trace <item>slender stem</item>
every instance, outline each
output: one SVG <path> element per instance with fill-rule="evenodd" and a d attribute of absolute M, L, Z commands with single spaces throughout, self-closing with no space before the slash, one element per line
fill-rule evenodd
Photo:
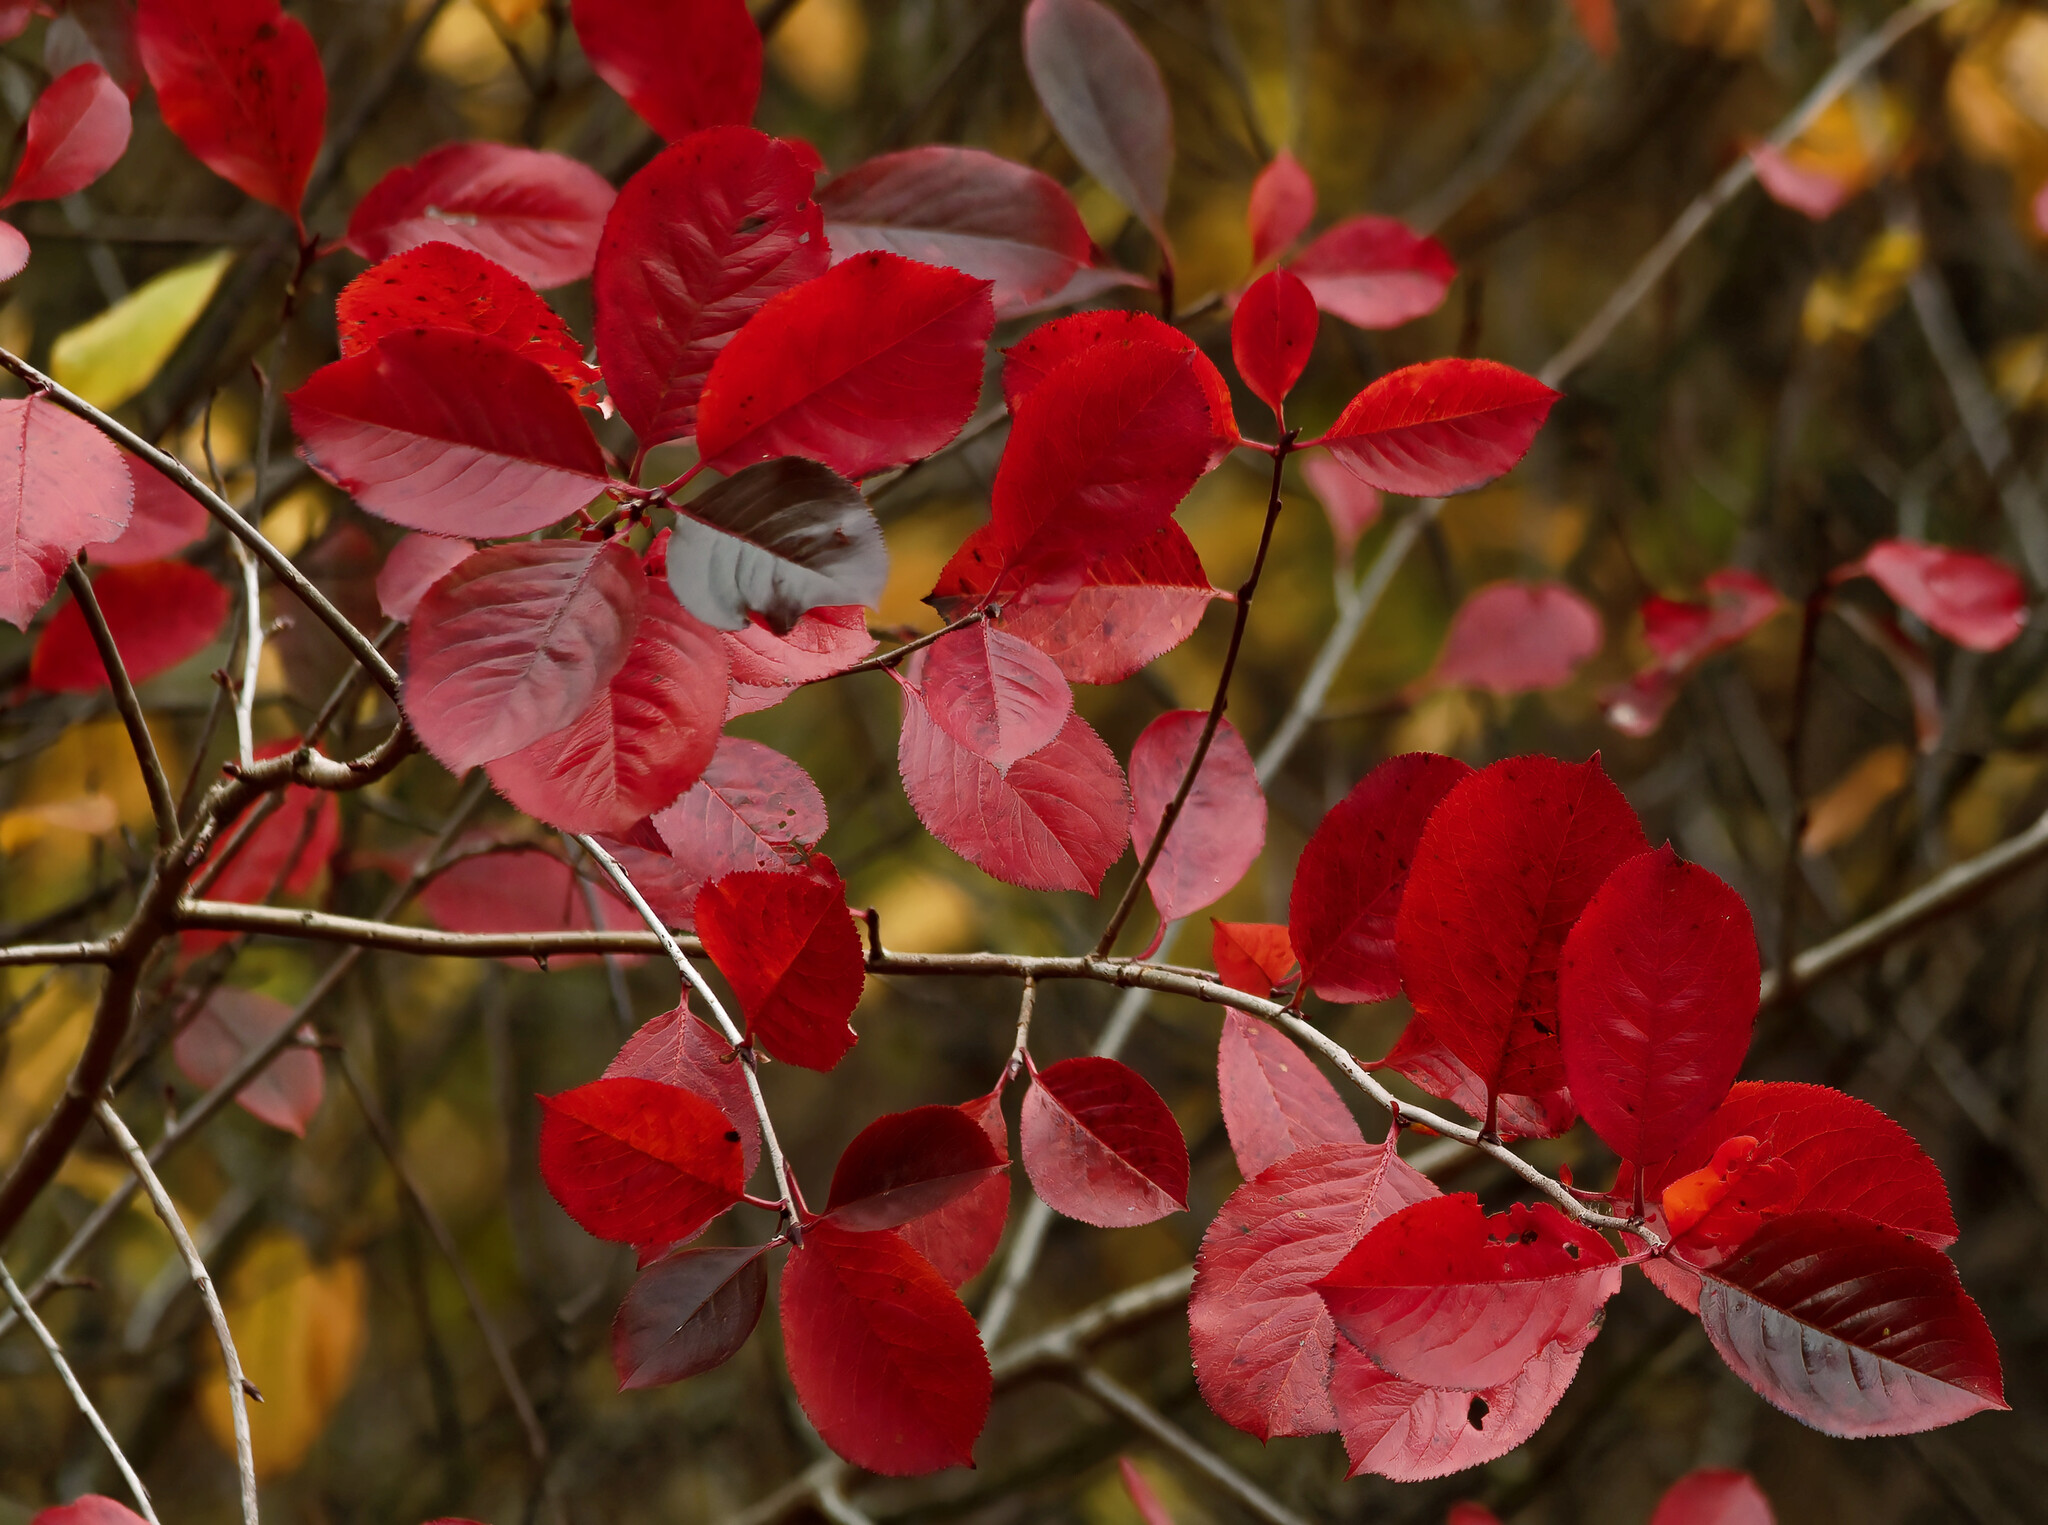
<path fill-rule="evenodd" d="M 1006 1063 L 1000 1084 L 1005 1085 L 1021 1072 L 1027 1059 L 1029 1033 L 1035 1006 L 1037 983 L 1035 978 L 1027 976 L 1024 981 L 1012 1051 Z"/>
<path fill-rule="evenodd" d="M 1190 796 L 1227 708 L 1230 684 L 1257 589 L 1283 503 L 1281 473 L 1298 431 L 1284 433 L 1274 451 L 1269 501 L 1252 569 L 1237 593 L 1234 622 L 1211 705 L 1175 795 L 1165 808 L 1151 841 L 1096 944 L 1095 957 L 1106 957 L 1131 913 Z"/>
<path fill-rule="evenodd" d="M 802 1235 L 796 1191 L 758 1079 L 757 1062 L 750 1044 L 725 1010 L 718 997 L 615 858 L 590 836 L 580 834 L 576 839 L 600 865 L 643 920 L 675 968 L 703 1000 L 721 1030 L 742 1057 L 743 1071 L 779 1192 L 791 1243 L 801 1247 Z"/>
<path fill-rule="evenodd" d="M 177 805 L 130 678 L 82 563 L 75 560 L 68 565 L 64 574 L 106 671 L 113 695 L 146 787 L 160 845 L 174 843 L 179 835 Z"/>
<path fill-rule="evenodd" d="M 19 1317 L 27 1323 L 45 1350 L 60 1379 L 76 1405 L 107 1449 L 137 1503 L 140 1513 L 152 1525 L 160 1525 L 145 1487 L 71 1368 L 54 1336 L 34 1311 L 4 1263 L 0 1261 L 0 1286 Z"/>
<path fill-rule="evenodd" d="M 1091 1364 L 1078 1365 L 1068 1374 L 1068 1381 L 1108 1411 L 1168 1449 L 1233 1498 L 1241 1506 L 1270 1525 L 1308 1525 L 1305 1517 L 1286 1507 L 1209 1448 L 1201 1444 L 1134 1393 Z"/>
<path fill-rule="evenodd" d="M 861 672 L 894 668 L 914 653 L 933 644 L 946 635 L 994 616 L 994 610 L 987 608 L 978 608 L 972 612 L 890 650 L 820 676 L 803 680 L 804 684 L 817 683 Z"/>
<path fill-rule="evenodd" d="M 58 944 L 24 944 L 0 948 L 0 966 L 23 966 L 89 964 L 107 963 L 112 959 L 115 951 L 111 941 L 95 940 Z"/>
<path fill-rule="evenodd" d="M 229 1326 L 210 1276 L 169 1195 L 140 1146 L 113 1108 L 102 1098 L 94 1109 L 99 1122 L 126 1158 L 172 1238 L 203 1301 L 224 1360 L 240 1478 L 243 1525 L 259 1525 L 257 1489 L 245 1394 L 254 1390 L 244 1373 Z"/>

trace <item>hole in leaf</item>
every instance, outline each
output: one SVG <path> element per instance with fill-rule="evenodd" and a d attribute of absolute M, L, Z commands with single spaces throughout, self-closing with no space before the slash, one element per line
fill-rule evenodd
<path fill-rule="evenodd" d="M 1468 1423 L 1476 1431 L 1483 1431 L 1484 1421 L 1491 1408 L 1482 1396 L 1474 1393 L 1468 1407 Z"/>

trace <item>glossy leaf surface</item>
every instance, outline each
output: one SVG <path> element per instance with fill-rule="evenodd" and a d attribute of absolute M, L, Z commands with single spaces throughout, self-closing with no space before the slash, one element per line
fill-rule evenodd
<path fill-rule="evenodd" d="M 1382 1064 L 1402 1075 L 1428 1093 L 1453 1103 L 1476 1122 L 1483 1122 L 1488 1113 L 1489 1093 L 1485 1084 L 1439 1040 L 1420 1016 L 1412 1016 Z M 1573 1124 L 1578 1114 L 1567 1091 L 1561 1086 L 1531 1095 L 1500 1093 L 1493 1096 L 1496 1128 L 1503 1140 L 1557 1137 Z"/>
<path fill-rule="evenodd" d="M 679 1249 L 642 1270 L 621 1303 L 612 1325 L 612 1360 L 621 1390 L 645 1389 L 679 1381 L 717 1367 L 737 1353 L 758 1322 L 766 1300 L 767 1278 L 763 1246 L 717 1247 Z"/>
<path fill-rule="evenodd" d="M 230 597 L 226 589 L 201 569 L 183 561 L 160 561 L 110 567 L 93 579 L 94 592 L 130 680 L 139 684 L 182 663 L 213 643 L 229 613 Z M 108 686 L 109 681 L 81 608 L 68 600 L 46 624 L 30 658 L 29 683 L 48 691 L 86 693 Z"/>
<path fill-rule="evenodd" d="M 806 612 L 824 606 L 871 605 L 878 601 L 887 576 L 887 555 L 879 526 L 857 486 L 826 467 L 805 459 L 785 458 L 749 466 L 679 507 L 668 555 L 668 582 L 685 609 L 721 631 L 745 629 L 749 614 L 758 614 L 772 632 L 787 633 Z"/>
<path fill-rule="evenodd" d="M 1300 1150 L 1323 1144 L 1364 1144 L 1355 1118 L 1313 1060 L 1273 1024 L 1226 1009 L 1219 1045 L 1217 1076 L 1222 1116 L 1241 1175 L 1248 1181 Z"/>
<path fill-rule="evenodd" d="M 821 1071 L 833 1068 L 857 1039 L 848 1022 L 864 985 L 864 955 L 847 907 L 844 886 L 829 859 L 817 854 L 801 872 L 751 871 L 726 875 L 703 886 L 695 903 L 696 926 L 706 950 L 733 988 L 745 1015 L 749 1035 L 778 1060 Z"/>
<path fill-rule="evenodd" d="M 1006 1161 L 981 1123 L 956 1106 L 929 1105 L 886 1116 L 869 1125 L 847 1146 L 835 1169 L 824 1217 L 843 1228 L 858 1231 L 893 1229 L 953 1204 L 1007 1170 Z"/>
<path fill-rule="evenodd" d="M 1354 474 L 1381 491 L 1420 497 L 1441 497 L 1471 490 L 1507 472 L 1522 459 L 1559 394 L 1538 380 L 1493 361 L 1445 359 L 1408 366 L 1374 381 L 1354 398 L 1320 441 Z"/>
<path fill-rule="evenodd" d="M 702 128 L 731 123 L 744 124 L 752 118 L 761 87 L 762 45 L 759 33 L 742 0 L 574 0 L 572 15 L 584 51 L 598 75 L 620 93 L 647 124 L 672 142 Z"/>
<path fill-rule="evenodd" d="M 980 391 L 983 353 L 995 318 L 987 282 L 887 253 L 871 252 L 854 257 L 770 300 L 717 354 L 699 401 L 696 431 L 704 461 L 724 473 L 775 456 L 800 455 L 855 479 L 926 456 L 950 441 L 968 421 Z"/>
<path fill-rule="evenodd" d="M 1438 685 L 1479 687 L 1504 696 L 1559 687 L 1570 679 L 1581 664 L 1598 652 L 1604 636 L 1600 616 L 1591 603 L 1564 584 L 1503 581 L 1474 590 L 1456 612 L 1429 680 Z"/>
<path fill-rule="evenodd" d="M 1098 1227 L 1137 1226 L 1185 1209 L 1189 1167 L 1185 1141 L 1170 1109 L 1156 1091 L 1129 1067 L 1104 1057 L 1079 1057 L 1035 1071 L 1019 1117 L 1022 1162 L 1040 1198 L 1057 1212 Z"/>
<path fill-rule="evenodd" d="M 1229 386 L 1213 362 L 1185 332 L 1146 312 L 1113 309 L 1074 313 L 1039 326 L 1005 351 L 1001 378 L 1007 407 L 1013 415 L 1021 411 L 1025 398 L 1063 362 L 1096 346 L 1153 343 L 1187 356 L 1209 411 L 1210 466 L 1218 464 L 1238 442 Z"/>
<path fill-rule="evenodd" d="M 24 201 L 62 198 L 87 187 L 119 159 L 127 147 L 132 126 L 129 99 L 101 66 L 84 62 L 58 76 L 42 91 L 28 117 L 22 153 L 4 195 L 0 195 L 0 208 Z"/>
<path fill-rule="evenodd" d="M 986 1179 L 946 1205 L 906 1223 L 896 1231 L 906 1244 L 927 1260 L 948 1284 L 957 1288 L 978 1274 L 990 1261 L 1003 1238 L 1012 1188 L 1007 1169 Z M 1007 1164 L 1009 1153 L 1000 1089 L 960 1105 L 958 1110 L 983 1129 L 998 1157 Z"/>
<path fill-rule="evenodd" d="M 595 1237 L 625 1244 L 664 1244 L 687 1238 L 739 1200 L 743 1186 L 740 1135 L 718 1108 L 690 1090 L 637 1078 L 617 1076 L 540 1099 L 539 1164 L 546 1187 L 571 1218 Z"/>
<path fill-rule="evenodd" d="M 251 1051 L 261 1047 L 294 1018 L 293 1008 L 275 997 L 257 991 L 225 987 L 214 992 L 177 1034 L 172 1055 L 180 1072 L 197 1087 L 207 1091 L 233 1073 Z M 235 1102 L 259 1120 L 301 1138 L 323 1098 L 324 1076 L 319 1055 L 309 1048 L 293 1045 L 285 1049 L 236 1093 Z"/>
<path fill-rule="evenodd" d="M 761 1152 L 760 1128 L 742 1067 L 730 1042 L 682 1005 L 647 1020 L 625 1042 L 600 1078 L 632 1077 L 688 1089 L 718 1107 L 741 1136 L 743 1178 L 751 1178 Z"/>
<path fill-rule="evenodd" d="M 1232 317 L 1231 334 L 1234 363 L 1249 389 L 1277 412 L 1305 369 L 1312 352 L 1318 325 L 1316 303 L 1304 284 L 1286 270 L 1273 270 L 1260 278 L 1243 294 Z"/>
<path fill-rule="evenodd" d="M 929 717 L 956 742 L 1002 771 L 1054 741 L 1073 712 L 1072 692 L 1057 666 L 1037 649 L 985 619 L 945 635 L 931 645 L 922 671 L 921 692 Z"/>
<path fill-rule="evenodd" d="M 0 618 L 24 630 L 52 593 L 70 560 L 87 545 L 117 539 L 131 520 L 135 491 L 121 452 L 90 425 L 41 398 L 0 400 Z"/>
<path fill-rule="evenodd" d="M 1309 290 L 1317 307 L 1362 329 L 1375 330 L 1393 328 L 1438 309 L 1458 271 L 1439 241 L 1416 233 L 1395 219 L 1361 215 L 1337 223 L 1313 240 L 1287 267 Z"/>
<path fill-rule="evenodd" d="M 1266 803 L 1249 750 L 1228 719 L 1220 723 L 1193 786 L 1146 882 L 1163 921 L 1177 919 L 1214 903 L 1236 886 L 1257 860 L 1265 845 Z M 1133 849 L 1142 860 L 1183 781 L 1208 715 L 1201 710 L 1171 711 L 1150 723 L 1133 746 L 1130 769 Z"/>

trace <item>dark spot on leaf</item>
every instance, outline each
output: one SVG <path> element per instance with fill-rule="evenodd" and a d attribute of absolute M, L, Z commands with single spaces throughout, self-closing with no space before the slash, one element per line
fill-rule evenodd
<path fill-rule="evenodd" d="M 1483 1431 L 1484 1421 L 1491 1408 L 1482 1396 L 1474 1394 L 1469 1402 L 1467 1418 L 1469 1425 L 1476 1431 Z"/>

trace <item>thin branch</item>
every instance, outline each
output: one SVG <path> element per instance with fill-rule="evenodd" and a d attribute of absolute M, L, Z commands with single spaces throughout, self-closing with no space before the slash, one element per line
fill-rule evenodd
<path fill-rule="evenodd" d="M 972 612 L 890 650 L 820 676 L 803 680 L 799 687 L 862 672 L 894 668 L 915 652 L 933 644 L 946 635 L 993 617 L 995 611 L 989 608 L 978 608 Z"/>
<path fill-rule="evenodd" d="M 313 910 L 204 900 L 182 902 L 176 915 L 180 927 L 246 933 L 353 945 L 366 949 L 424 955 L 484 958 L 530 957 L 538 959 L 574 954 L 659 954 L 665 949 L 651 932 L 573 930 L 469 934 L 338 915 Z M 688 953 L 702 952 L 695 938 L 679 940 Z"/>
<path fill-rule="evenodd" d="M 333 1050 L 344 1083 L 355 1099 L 379 1148 L 450 1267 L 526 1435 L 529 1449 L 536 1462 L 546 1462 L 549 1450 L 545 1431 L 501 1332 L 490 1315 L 449 1228 L 430 1202 L 404 1159 L 397 1137 L 367 1091 L 345 1047 Z"/>
<path fill-rule="evenodd" d="M 179 838 L 177 806 L 129 675 L 82 564 L 74 559 L 66 568 L 64 577 L 84 618 L 111 685 L 116 707 L 121 717 L 146 786 L 160 846 L 168 846 Z"/>
<path fill-rule="evenodd" d="M 1752 182 L 1756 174 L 1754 154 L 1744 154 L 1693 200 L 1596 313 L 1537 374 L 1550 386 L 1558 386 L 1606 343 L 1616 329 L 1722 207 Z M 1812 123 L 1905 36 L 1954 5 L 1957 0 L 1918 0 L 1898 10 L 1881 26 L 1844 53 L 1766 139 L 1767 145 L 1780 150 L 1804 133 Z"/>
<path fill-rule="evenodd" d="M 57 944 L 23 944 L 0 949 L 0 966 L 18 966 L 100 964 L 109 962 L 114 955 L 113 945 L 104 939 Z"/>
<path fill-rule="evenodd" d="M 108 1102 L 101 1099 L 94 1110 L 105 1131 L 124 1154 L 173 1240 L 204 1303 L 225 1363 L 240 1481 L 241 1503 L 244 1525 L 259 1525 L 257 1489 L 245 1396 L 254 1390 L 243 1371 L 228 1322 L 209 1274 L 166 1189 L 156 1175 L 141 1147 Z"/>
<path fill-rule="evenodd" d="M 35 1313 L 4 1263 L 0 1261 L 0 1286 L 19 1317 L 27 1323 L 44 1348 L 60 1379 L 78 1408 L 105 1446 L 136 1501 L 141 1514 L 152 1525 L 160 1525 L 147 1490 L 73 1372 L 53 1334 Z"/>
<path fill-rule="evenodd" d="M 322 594 L 289 559 L 228 503 L 179 461 L 80 396 L 62 387 L 12 352 L 0 348 L 0 366 L 141 459 L 197 501 L 308 607 L 339 639 L 396 702 L 400 693 L 400 677 L 371 641 Z"/>

